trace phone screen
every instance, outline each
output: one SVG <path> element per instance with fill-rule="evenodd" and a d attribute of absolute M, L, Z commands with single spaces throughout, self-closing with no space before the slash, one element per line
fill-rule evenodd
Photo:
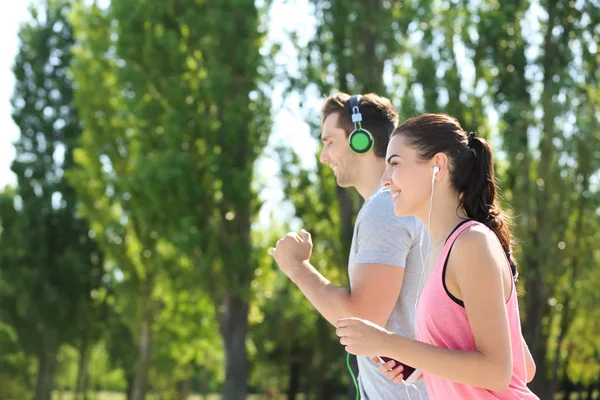
<path fill-rule="evenodd" d="M 379 356 L 379 358 L 385 362 L 392 361 L 394 361 L 396 364 L 394 368 L 395 368 L 399 365 L 403 365 L 403 372 L 402 370 L 403 379 L 406 380 L 415 372 L 415 368 L 414 368 L 389 357 Z"/>

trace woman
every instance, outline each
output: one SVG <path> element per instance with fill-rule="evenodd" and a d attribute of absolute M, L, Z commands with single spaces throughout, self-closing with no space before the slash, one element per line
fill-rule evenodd
<path fill-rule="evenodd" d="M 416 340 L 393 334 L 368 321 L 352 318 L 339 320 L 336 332 L 348 352 L 358 355 L 390 357 L 422 371 L 430 399 L 538 399 L 526 386 L 535 373 L 535 365 L 522 337 L 515 284 L 517 267 L 512 251 L 511 237 L 507 219 L 497 204 L 492 151 L 487 142 L 465 132 L 455 118 L 446 115 L 426 114 L 409 119 L 394 131 L 387 152 L 387 167 L 381 183 L 391 190 L 396 216 L 416 215 L 428 229 L 431 240 L 429 259 L 433 265 L 423 266 L 428 282 L 423 286 L 416 313 Z M 398 383 L 402 380 L 402 366 L 392 369 L 396 364 L 391 361 L 382 365 L 381 370 Z"/>

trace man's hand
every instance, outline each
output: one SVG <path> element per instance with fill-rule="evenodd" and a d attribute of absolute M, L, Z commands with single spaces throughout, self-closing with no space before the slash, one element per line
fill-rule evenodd
<path fill-rule="evenodd" d="M 300 233 L 300 236 L 294 232 L 289 233 L 276 242 L 275 248 L 271 252 L 280 269 L 289 277 L 294 271 L 294 270 L 301 267 L 303 262 L 310 259 L 313 245 L 310 233 L 302 229 Z"/>

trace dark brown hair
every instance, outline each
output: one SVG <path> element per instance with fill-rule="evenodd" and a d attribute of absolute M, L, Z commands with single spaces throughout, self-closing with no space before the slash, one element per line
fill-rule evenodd
<path fill-rule="evenodd" d="M 363 118 L 362 123 L 362 127 L 371 132 L 375 142 L 374 147 L 375 155 L 380 158 L 385 158 L 387 147 L 391 134 L 398 123 L 398 115 L 389 99 L 372 93 L 369 93 L 361 96 L 359 107 Z M 340 92 L 329 96 L 325 101 L 321 110 L 321 125 L 325 121 L 327 117 L 336 112 L 340 112 L 340 128 L 344 129 L 347 138 L 354 129 L 354 125 L 351 116 L 352 114 L 349 100 L 351 96 L 348 94 Z"/>
<path fill-rule="evenodd" d="M 464 131 L 460 124 L 454 117 L 440 114 L 425 114 L 408 119 L 393 132 L 391 136 L 400 135 L 406 138 L 409 145 L 417 149 L 420 158 L 426 160 L 433 158 L 438 153 L 445 153 L 450 160 L 449 166 L 451 185 L 460 195 L 460 203 L 464 208 L 469 218 L 484 224 L 494 232 L 499 239 L 509 261 L 513 276 L 516 280 L 518 274 L 516 261 L 513 255 L 513 240 L 509 227 L 510 223 L 508 217 L 499 206 L 496 198 L 497 186 L 495 181 L 492 149 L 486 141 Z"/>

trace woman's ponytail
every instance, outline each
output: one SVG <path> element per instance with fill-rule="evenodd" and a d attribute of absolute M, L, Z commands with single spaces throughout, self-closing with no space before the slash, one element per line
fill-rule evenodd
<path fill-rule="evenodd" d="M 495 182 L 493 156 L 491 148 L 486 141 L 477 137 L 475 133 L 471 131 L 468 135 L 468 146 L 471 151 L 473 159 L 471 171 L 460 180 L 462 184 L 459 189 L 462 194 L 461 200 L 468 217 L 485 225 L 494 232 L 499 239 L 508 259 L 515 280 L 518 275 L 516 262 L 512 252 L 512 240 L 507 216 L 499 206 L 496 197 L 497 187 Z"/>

